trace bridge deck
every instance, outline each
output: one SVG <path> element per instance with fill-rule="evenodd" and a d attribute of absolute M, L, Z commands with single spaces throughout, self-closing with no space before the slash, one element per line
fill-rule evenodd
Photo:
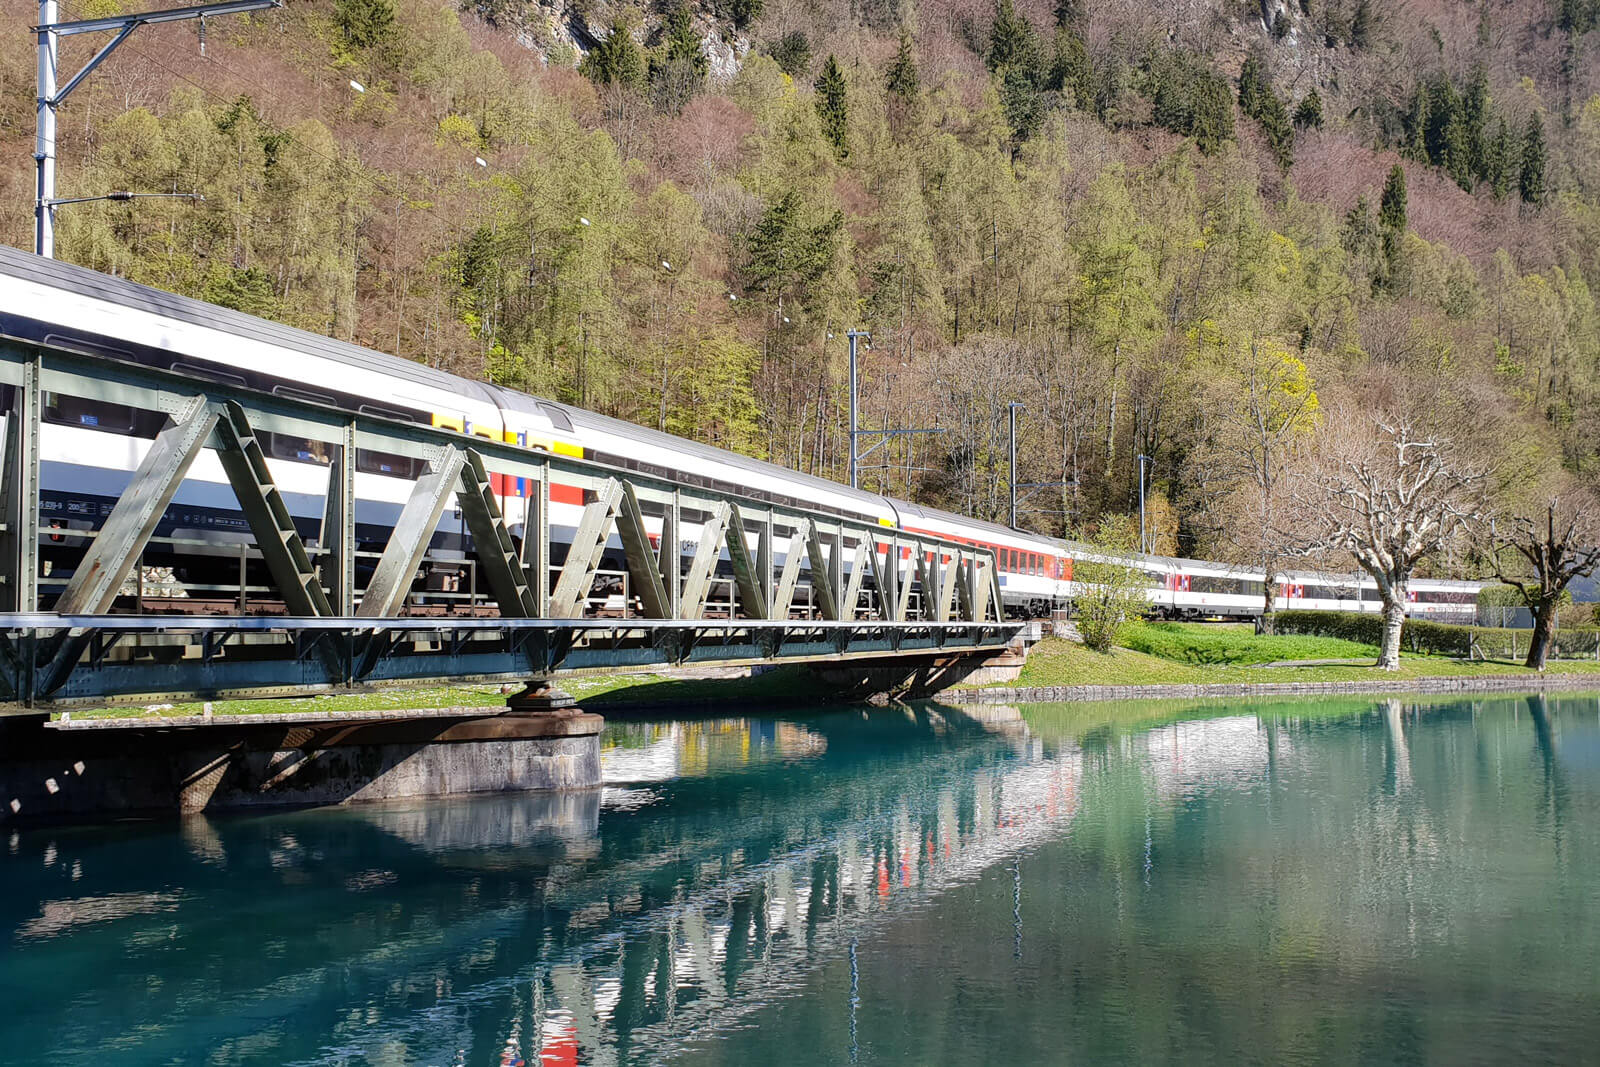
<path fill-rule="evenodd" d="M 454 682 L 512 682 L 579 670 L 645 670 L 667 666 L 896 659 L 909 666 L 1004 649 L 1021 629 L 1021 623 L 837 621 L 535 619 L 411 619 L 125 616 L 68 616 L 36 613 L 0 615 L 0 686 L 12 697 L 0 713 L 43 707 L 332 692 L 373 687 Z"/>

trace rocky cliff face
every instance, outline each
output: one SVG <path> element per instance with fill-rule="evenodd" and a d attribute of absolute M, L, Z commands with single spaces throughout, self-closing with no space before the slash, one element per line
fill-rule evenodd
<path fill-rule="evenodd" d="M 482 12 L 498 24 L 512 31 L 522 45 L 539 53 L 548 65 L 576 66 L 595 45 L 606 38 L 619 19 L 632 23 L 631 33 L 642 49 L 658 43 L 662 35 L 665 12 L 654 8 L 641 13 L 637 7 L 608 0 L 540 0 L 517 12 Z M 752 46 L 751 35 L 691 4 L 692 22 L 708 65 L 708 77 L 717 84 L 735 77 Z"/>

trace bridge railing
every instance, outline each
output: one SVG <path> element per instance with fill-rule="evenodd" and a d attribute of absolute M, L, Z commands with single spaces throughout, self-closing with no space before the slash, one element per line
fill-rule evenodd
<path fill-rule="evenodd" d="M 683 624 L 771 623 L 741 630 L 830 633 L 815 655 L 849 655 L 857 645 L 899 652 L 902 634 L 935 650 L 952 640 L 984 647 L 1004 643 L 1002 601 L 992 553 L 950 540 L 908 534 L 878 522 L 775 502 L 748 488 L 712 489 L 590 460 L 245 388 L 97 355 L 0 339 L 0 388 L 5 416 L 3 509 L 0 513 L 0 598 L 11 682 L 0 679 L 0 700 L 34 703 L 65 695 L 74 669 L 142 660 L 200 659 L 220 679 L 219 661 L 274 660 L 310 641 L 317 685 L 371 684 L 401 656 L 435 641 L 401 619 L 435 620 L 435 631 L 500 642 L 522 672 L 559 667 L 603 632 L 618 652 L 631 640 L 655 647 L 640 662 L 669 662 L 686 643 Z M 105 464 L 74 462 L 40 443 L 47 410 L 60 411 L 65 396 L 81 411 L 135 411 L 154 438 L 75 429 L 80 441 L 107 441 Z M 361 454 L 399 457 L 419 472 L 384 516 L 355 491 Z M 304 440 L 319 459 L 295 476 L 319 470 L 320 492 L 285 492 L 275 480 L 292 461 L 268 460 L 268 435 Z M 390 670 L 396 679 L 510 675 L 515 665 L 471 671 L 439 662 Z M 244 670 L 236 680 L 241 691 L 280 686 L 283 672 Z M 254 615 L 280 615 L 278 627 L 248 632 L 227 622 Z M 582 507 L 552 523 L 552 486 Z M 162 636 L 119 619 L 163 615 L 169 634 Z M 212 614 L 230 638 L 173 617 Z M 520 630 L 558 636 L 537 656 Z M 562 622 L 563 627 L 506 627 L 510 620 Z M 201 490 L 223 508 L 186 505 Z M 361 637 L 391 634 L 381 653 Z M 184 692 L 232 689 L 185 682 Z M 745 644 L 758 652 L 772 640 L 752 636 Z M 117 454 L 137 470 L 118 476 Z M 276 632 L 274 656 L 258 646 Z"/>

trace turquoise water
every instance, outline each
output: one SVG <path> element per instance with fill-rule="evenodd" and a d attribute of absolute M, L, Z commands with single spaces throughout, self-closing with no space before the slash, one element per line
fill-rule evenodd
<path fill-rule="evenodd" d="M 526 796 L 0 833 L 0 1062 L 451 1064 L 689 1063 L 1588 1062 L 1600 1055 L 1600 700 L 1531 698 L 1449 703 L 1363 701 L 1253 707 L 1191 704 L 895 710 L 609 726 L 605 791 L 557 798 Z"/>

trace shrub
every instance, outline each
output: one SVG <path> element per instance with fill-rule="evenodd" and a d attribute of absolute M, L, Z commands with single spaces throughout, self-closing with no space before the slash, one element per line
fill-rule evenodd
<path fill-rule="evenodd" d="M 1078 629 L 1086 647 L 1107 653 L 1117 642 L 1119 634 L 1128 621 L 1142 612 L 1149 599 L 1148 579 L 1140 568 L 1118 561 L 1131 552 L 1137 540 L 1134 525 L 1129 517 L 1108 515 L 1101 518 L 1098 534 L 1091 543 L 1104 554 L 1104 561 L 1083 560 L 1075 562 L 1074 576 L 1080 590 L 1075 601 Z"/>
<path fill-rule="evenodd" d="M 1484 658 L 1518 659 L 1526 654 L 1531 636 L 1530 631 L 1438 623 L 1408 618 L 1402 631 L 1401 648 L 1414 653 L 1469 658 L 1475 654 Z M 1334 637 L 1375 645 L 1380 643 L 1383 624 L 1379 615 L 1348 612 L 1294 610 L 1276 613 L 1276 633 Z M 1589 629 L 1560 630 L 1553 640 L 1552 651 L 1559 656 L 1593 656 L 1600 641 L 1600 631 Z"/>

